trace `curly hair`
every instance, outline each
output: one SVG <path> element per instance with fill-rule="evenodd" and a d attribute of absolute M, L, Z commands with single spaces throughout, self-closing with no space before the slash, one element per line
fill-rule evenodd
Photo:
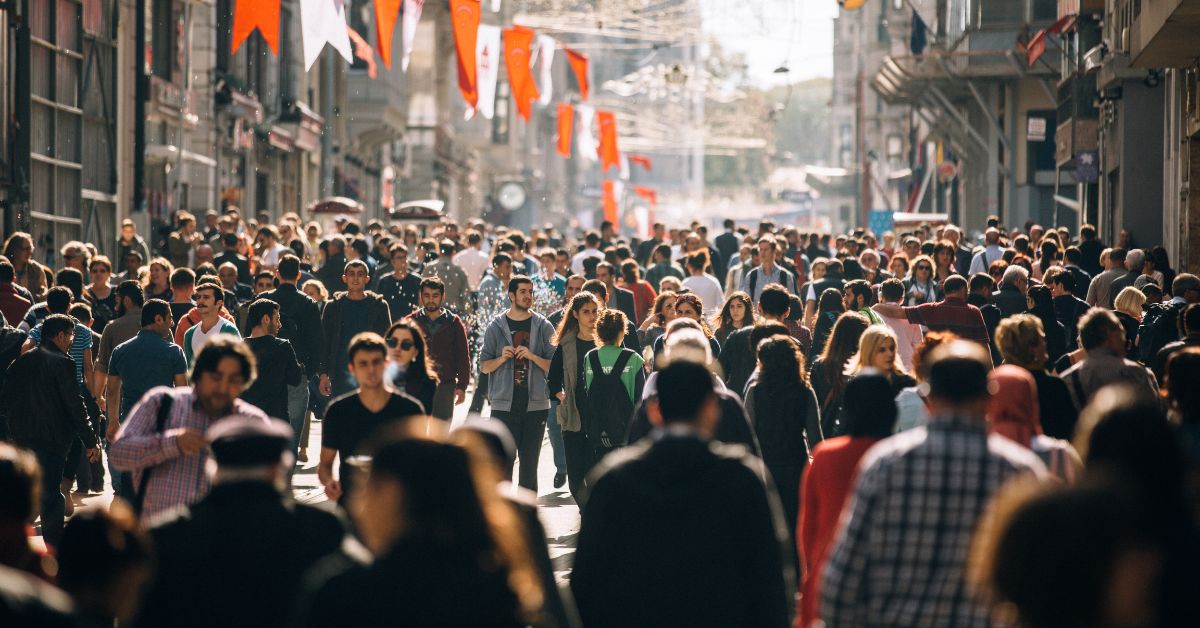
<path fill-rule="evenodd" d="M 703 303 L 699 296 L 689 292 L 677 295 L 676 304 L 675 304 L 677 311 L 680 304 L 687 304 L 698 314 L 699 318 L 698 322 L 707 337 L 712 338 L 714 333 L 707 320 L 703 319 Z"/>

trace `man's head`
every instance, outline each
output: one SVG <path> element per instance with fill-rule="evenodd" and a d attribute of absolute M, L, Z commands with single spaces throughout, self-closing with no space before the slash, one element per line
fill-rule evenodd
<path fill-rule="evenodd" d="M 720 409 L 711 374 L 704 366 L 688 361 L 674 361 L 657 373 L 657 395 L 648 407 L 651 421 L 659 426 L 685 425 L 697 430 L 703 437 L 711 437 L 720 416 Z"/>
<path fill-rule="evenodd" d="M 615 284 L 616 276 L 613 265 L 607 262 L 600 262 L 596 267 L 596 279 L 602 282 L 607 286 L 611 287 Z"/>
<path fill-rule="evenodd" d="M 141 328 L 154 332 L 165 337 L 169 336 L 174 325 L 173 316 L 169 305 L 166 301 L 159 299 L 151 299 L 142 306 L 140 317 Z"/>
<path fill-rule="evenodd" d="M 384 373 L 387 361 L 387 348 L 384 339 L 376 333 L 370 332 L 364 332 L 354 336 L 351 340 L 348 349 L 348 369 L 358 382 L 361 389 L 375 390 L 384 386 Z"/>
<path fill-rule="evenodd" d="M 989 246 L 998 245 L 1000 240 L 1001 234 L 997 228 L 993 227 L 989 227 L 985 232 L 984 236 L 985 244 Z"/>
<path fill-rule="evenodd" d="M 55 286 L 48 291 L 45 298 L 47 309 L 51 314 L 66 314 L 73 299 L 73 295 L 68 288 L 60 286 Z"/>
<path fill-rule="evenodd" d="M 68 353 L 73 341 L 75 328 L 74 321 L 64 313 L 56 313 L 48 316 L 42 321 L 42 344 L 49 342 L 63 353 Z"/>
<path fill-rule="evenodd" d="M 370 273 L 367 264 L 362 260 L 350 260 L 345 266 L 343 276 L 343 280 L 346 284 L 348 291 L 352 293 L 360 293 L 365 291 L 370 279 Z"/>
<path fill-rule="evenodd" d="M 1109 250 L 1108 255 L 1108 269 L 1124 269 L 1128 252 L 1124 248 L 1116 247 Z"/>
<path fill-rule="evenodd" d="M 441 279 L 434 277 L 428 277 L 421 280 L 419 285 L 421 304 L 425 311 L 431 314 L 440 310 L 444 301 L 445 293 L 445 286 Z"/>
<path fill-rule="evenodd" d="M 1140 249 L 1133 249 L 1126 254 L 1125 267 L 1128 272 L 1140 273 L 1142 270 L 1146 260 L 1146 255 L 1144 251 Z"/>
<path fill-rule="evenodd" d="M 170 284 L 173 295 L 177 298 L 186 298 L 190 296 L 195 288 L 196 278 L 195 272 L 191 268 L 182 267 L 173 270 L 170 276 Z"/>
<path fill-rule="evenodd" d="M 70 289 L 73 299 L 78 299 L 82 298 L 83 294 L 84 281 L 82 272 L 75 268 L 69 267 L 59 270 L 55 275 L 55 283 L 59 286 L 65 287 Z"/>
<path fill-rule="evenodd" d="M 774 263 L 775 257 L 775 252 L 778 246 L 776 240 L 772 237 L 767 236 L 759 239 L 757 245 L 760 262 L 764 265 L 770 265 Z"/>
<path fill-rule="evenodd" d="M 766 318 L 776 320 L 781 320 L 787 317 L 790 311 L 791 304 L 789 296 L 786 290 L 779 284 L 772 283 L 763 288 L 759 301 L 759 312 Z"/>
<path fill-rule="evenodd" d="M 271 271 L 263 270 L 254 275 L 252 290 L 255 295 L 261 294 L 270 291 L 274 289 L 274 275 Z"/>
<path fill-rule="evenodd" d="M 986 350 L 978 343 L 962 340 L 956 340 L 937 347 L 929 357 L 927 383 L 929 387 L 929 399 L 934 412 L 982 419 L 986 413 L 989 400 L 988 375 L 991 370 L 991 360 Z"/>
<path fill-rule="evenodd" d="M 296 255 L 290 254 L 286 254 L 280 257 L 276 269 L 276 273 L 281 283 L 287 283 L 294 284 L 299 281 L 300 273 L 300 260 Z"/>
<path fill-rule="evenodd" d="M 891 278 L 884 281 L 880 286 L 880 296 L 882 301 L 886 303 L 901 303 L 905 294 L 905 288 L 903 282 L 899 279 L 895 278 Z"/>
<path fill-rule="evenodd" d="M 1044 276 L 1045 283 L 1051 289 L 1052 295 L 1056 297 L 1072 294 L 1076 286 L 1075 277 L 1072 273 L 1064 270 L 1052 268 L 1051 271 L 1047 271 Z M 1058 272 L 1050 272 L 1056 270 Z"/>
<path fill-rule="evenodd" d="M 952 275 L 943 282 L 943 292 L 946 297 L 955 297 L 965 299 L 967 295 L 967 280 L 959 275 Z"/>
<path fill-rule="evenodd" d="M 653 255 L 653 261 L 656 263 L 666 263 L 670 261 L 671 257 L 671 246 L 664 244 L 660 244 L 654 248 Z"/>
<path fill-rule="evenodd" d="M 665 225 L 660 222 L 655 222 L 652 228 L 653 236 L 654 240 L 658 241 L 662 241 L 666 238 L 667 234 L 667 230 Z"/>
<path fill-rule="evenodd" d="M 1172 282 L 1171 290 L 1172 296 L 1183 298 L 1187 303 L 1191 304 L 1200 303 L 1200 278 L 1193 274 L 1187 273 L 1179 273 Z"/>
<path fill-rule="evenodd" d="M 492 269 L 495 275 L 503 282 L 507 282 L 512 276 L 513 261 L 511 256 L 505 253 L 496 253 L 492 259 Z"/>
<path fill-rule="evenodd" d="M 533 282 L 529 277 L 522 275 L 515 275 L 508 282 L 508 293 L 510 301 L 514 310 L 521 312 L 527 312 L 533 307 Z"/>
<path fill-rule="evenodd" d="M 602 240 L 600 234 L 594 231 L 588 231 L 585 235 L 584 239 L 586 248 L 593 249 L 598 248 Z"/>
<path fill-rule="evenodd" d="M 281 328 L 280 309 L 278 303 L 268 299 L 260 298 L 251 303 L 248 312 L 248 318 L 255 332 L 273 336 L 277 334 Z"/>
<path fill-rule="evenodd" d="M 223 286 L 227 289 L 233 290 L 237 286 L 238 272 L 237 268 L 232 262 L 226 262 L 221 264 L 217 271 L 217 274 Z"/>
<path fill-rule="evenodd" d="M 844 294 L 845 294 L 844 301 L 847 310 L 854 311 L 864 309 L 872 305 L 873 293 L 869 284 L 866 280 L 858 279 L 849 282 L 845 285 Z"/>
<path fill-rule="evenodd" d="M 1079 343 L 1087 353 L 1097 350 L 1107 349 L 1119 355 L 1123 354 L 1125 347 L 1124 329 L 1118 318 L 1112 311 L 1102 308 L 1091 308 L 1079 320 L 1078 325 Z"/>
<path fill-rule="evenodd" d="M 585 281 L 584 277 L 577 275 L 572 275 L 566 279 L 565 286 L 565 295 L 564 293 L 565 302 L 570 302 L 573 297 L 581 291 Z"/>
<path fill-rule="evenodd" d="M 196 307 L 202 318 L 211 320 L 213 317 L 218 316 L 223 303 L 224 296 L 223 290 L 211 283 L 205 283 L 196 288 L 194 296 Z"/>
<path fill-rule="evenodd" d="M 121 224 L 120 231 L 120 238 L 127 241 L 133 239 L 136 235 L 136 227 L 132 220 L 128 219 L 124 219 Z"/>
<path fill-rule="evenodd" d="M 1011 265 L 1006 268 L 1001 281 L 1002 285 L 1014 287 L 1022 293 L 1027 292 L 1029 285 L 1029 272 L 1021 266 Z"/>
<path fill-rule="evenodd" d="M 607 303 L 608 290 L 605 284 L 601 281 L 597 279 L 586 280 L 582 285 L 580 290 L 592 293 L 600 299 L 601 303 Z"/>
<path fill-rule="evenodd" d="M 0 261 L 0 284 L 11 284 L 15 278 L 15 270 L 11 263 L 6 259 Z"/>
<path fill-rule="evenodd" d="M 256 376 L 256 362 L 253 353 L 240 339 L 229 335 L 218 335 L 207 341 L 195 358 L 191 374 L 192 385 L 199 402 L 206 413 L 213 418 L 226 416 L 232 411 L 234 401 L 253 383 Z"/>
<path fill-rule="evenodd" d="M 117 315 L 123 315 L 132 309 L 141 308 L 144 302 L 144 292 L 138 281 L 130 279 L 121 282 L 118 286 L 116 291 L 117 295 Z"/>
<path fill-rule="evenodd" d="M 37 510 L 35 506 L 39 503 L 41 482 L 41 468 L 35 455 L 31 452 L 0 440 L 0 497 L 0 522 L 20 527 L 33 523 Z"/>

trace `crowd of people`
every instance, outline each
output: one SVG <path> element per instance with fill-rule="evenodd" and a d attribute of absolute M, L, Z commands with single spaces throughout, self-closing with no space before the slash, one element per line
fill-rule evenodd
<path fill-rule="evenodd" d="M 754 229 L 727 219 L 718 235 L 699 222 L 629 238 L 610 224 L 568 236 L 549 226 L 524 231 L 480 222 L 407 225 L 338 218 L 330 229 L 288 213 L 276 221 L 230 208 L 201 218 L 179 211 L 172 229 L 145 239 L 128 220 L 110 247 L 75 241 L 44 253 L 26 232 L 6 237 L 0 270 L 0 625 L 323 626 L 336 625 L 497 626 L 1175 626 L 1194 622 L 1200 509 L 1200 277 L 1171 268 L 1166 249 L 1102 244 L 1094 227 L 1005 226 L 994 216 L 974 239 L 952 224 L 925 224 L 904 232 L 823 234 L 762 220 Z M 558 584 L 538 512 L 539 464 L 545 440 L 552 451 L 553 483 L 579 505 L 580 527 L 567 585 Z M 296 504 L 290 488 L 311 447 L 327 506 Z M 106 490 L 116 494 L 111 507 L 75 511 L 75 497 Z"/>

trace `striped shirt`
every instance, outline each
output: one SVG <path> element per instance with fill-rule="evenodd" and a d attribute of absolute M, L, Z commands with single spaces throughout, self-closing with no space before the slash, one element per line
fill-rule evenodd
<path fill-rule="evenodd" d="M 68 354 L 74 363 L 77 381 L 80 386 L 84 386 L 84 370 L 85 352 L 93 347 L 93 331 L 88 327 L 72 317 L 72 321 L 75 323 L 73 340 Z M 42 340 L 42 323 L 40 322 L 31 329 L 29 335 L 34 342 L 40 345 Z"/>
<path fill-rule="evenodd" d="M 147 522 L 156 515 L 195 503 L 208 492 L 211 483 L 205 469 L 208 456 L 207 448 L 191 456 L 183 456 L 177 445 L 178 435 L 188 429 L 204 434 L 215 420 L 205 413 L 191 387 L 170 388 L 158 387 L 149 391 L 133 408 L 109 450 L 110 462 L 116 470 L 133 472 L 133 486 L 139 487 L 146 469 L 154 468 L 143 500 L 142 521 Z M 231 414 L 247 415 L 267 421 L 267 417 L 260 409 L 239 399 L 235 400 Z M 156 431 L 156 421 L 160 405 L 165 394 L 175 397 L 161 433 Z"/>
<path fill-rule="evenodd" d="M 989 500 L 1008 479 L 1023 473 L 1046 474 L 1045 466 L 1033 452 L 999 435 L 988 435 L 985 419 L 934 416 L 927 426 L 914 428 L 880 442 L 866 454 L 860 466 L 858 479 L 823 575 L 821 616 L 828 626 L 992 626 L 988 608 L 970 594 L 965 575 L 971 538 Z"/>

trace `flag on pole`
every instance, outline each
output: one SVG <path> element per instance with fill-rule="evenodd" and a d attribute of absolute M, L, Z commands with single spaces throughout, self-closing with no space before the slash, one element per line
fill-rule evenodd
<path fill-rule="evenodd" d="M 630 178 L 630 164 L 626 154 L 622 153 L 621 152 L 618 167 L 619 175 L 619 179 L 627 182 Z"/>
<path fill-rule="evenodd" d="M 555 54 L 558 45 L 556 40 L 549 36 L 543 35 L 536 36 L 537 56 L 540 71 L 537 85 L 540 93 L 539 106 L 548 106 L 552 101 L 553 80 L 552 67 Z"/>
<path fill-rule="evenodd" d="M 559 155 L 568 160 L 571 155 L 571 138 L 573 129 L 574 115 L 574 106 L 567 103 L 558 104 L 558 133 L 557 148 Z"/>
<path fill-rule="evenodd" d="M 401 66 L 402 71 L 406 72 L 409 66 L 413 45 L 425 0 L 404 0 L 401 18 L 402 51 Z"/>
<path fill-rule="evenodd" d="M 535 34 L 533 30 L 520 26 L 514 26 L 503 31 L 506 65 L 510 85 L 519 115 L 527 122 L 530 120 L 533 101 L 539 98 L 537 87 L 531 71 L 530 62 L 531 47 Z"/>
<path fill-rule="evenodd" d="M 634 186 L 633 190 L 635 194 L 647 200 L 651 206 L 655 206 L 657 203 L 657 199 L 656 190 L 653 188 L 645 186 Z"/>
<path fill-rule="evenodd" d="M 587 101 L 589 94 L 588 70 L 589 64 L 589 60 L 586 54 L 572 50 L 568 48 L 564 48 L 565 55 L 576 79 L 582 101 Z"/>
<path fill-rule="evenodd" d="M 347 36 L 353 44 L 354 52 L 354 57 L 367 62 L 367 69 L 369 78 L 373 79 L 377 78 L 377 67 L 374 58 L 374 53 L 369 43 L 359 34 L 348 25 L 346 27 Z"/>
<path fill-rule="evenodd" d="M 274 54 L 278 57 L 279 38 L 280 0 L 238 0 L 235 4 L 232 32 L 231 54 L 236 54 L 242 43 L 257 29 Z"/>
<path fill-rule="evenodd" d="M 577 106 L 580 124 L 575 134 L 577 138 L 577 151 L 579 156 L 588 162 L 595 162 L 598 157 L 598 149 L 594 131 L 595 110 L 592 106 L 581 104 Z"/>
<path fill-rule="evenodd" d="M 620 156 L 617 140 L 617 129 L 615 115 L 609 111 L 597 111 L 596 117 L 600 132 L 600 136 L 598 153 L 603 171 L 607 172 L 610 167 L 620 165 Z"/>
<path fill-rule="evenodd" d="M 475 58 L 477 33 L 480 22 L 480 0 L 449 0 L 457 55 L 458 81 L 460 89 L 467 104 L 476 108 L 478 101 Z"/>
<path fill-rule="evenodd" d="M 485 25 L 479 25 L 476 48 L 476 76 L 478 103 L 476 108 L 468 107 L 466 114 L 468 119 L 472 118 L 477 112 L 486 119 L 492 119 L 494 115 L 495 96 L 500 63 L 501 45 L 501 30 L 499 26 Z"/>
<path fill-rule="evenodd" d="M 639 154 L 629 154 L 628 159 L 630 163 L 639 165 L 647 171 L 647 172 L 652 171 L 652 160 L 647 156 Z"/>
<path fill-rule="evenodd" d="M 302 43 L 305 69 L 310 70 L 327 43 L 340 53 L 347 62 L 353 62 L 353 52 L 346 28 L 346 23 L 343 4 L 339 6 L 332 0 L 300 0 L 300 8 L 302 32 Z"/>
<path fill-rule="evenodd" d="M 622 191 L 623 186 L 619 181 L 609 180 L 604 180 L 602 189 L 603 199 L 603 206 L 604 220 L 616 225 L 618 224 L 619 214 L 619 210 L 618 199 Z"/>
<path fill-rule="evenodd" d="M 374 0 L 374 4 L 376 28 L 376 47 L 385 66 L 390 70 L 391 62 L 392 40 L 401 6 L 401 0 Z"/>

